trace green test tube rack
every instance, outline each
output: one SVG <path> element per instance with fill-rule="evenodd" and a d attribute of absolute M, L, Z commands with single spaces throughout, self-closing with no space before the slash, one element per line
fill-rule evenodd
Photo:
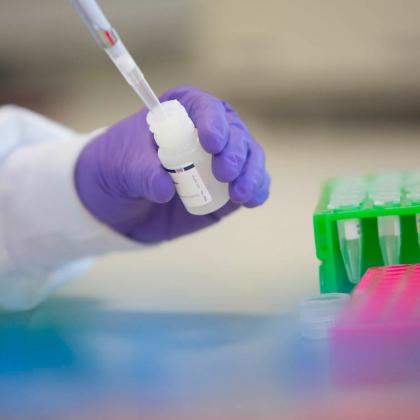
<path fill-rule="evenodd" d="M 412 172 L 410 173 L 390 173 L 364 176 L 332 178 L 325 182 L 313 217 L 316 252 L 317 257 L 320 261 L 319 273 L 321 293 L 340 292 L 350 292 L 363 274 L 369 267 L 393 264 L 420 263 L 420 173 Z M 398 249 L 398 255 L 394 256 L 391 263 L 386 248 Z M 354 260 L 353 267 L 349 267 L 349 258 Z M 395 236 L 384 236 L 388 230 Z M 343 240 L 346 231 L 350 240 Z"/>

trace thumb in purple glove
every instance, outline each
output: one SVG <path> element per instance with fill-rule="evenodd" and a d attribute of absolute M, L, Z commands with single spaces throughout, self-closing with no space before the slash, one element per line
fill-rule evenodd
<path fill-rule="evenodd" d="M 195 216 L 187 212 L 177 195 L 172 180 L 162 167 L 157 155 L 157 147 L 146 122 L 146 109 L 116 124 L 92 140 L 82 151 L 76 164 L 75 173 L 76 190 L 82 202 L 96 218 L 126 236 L 140 242 L 151 243 L 174 238 L 209 226 L 241 206 L 254 207 L 263 203 L 268 197 L 270 179 L 265 168 L 265 159 L 263 150 L 255 141 L 236 113 L 225 103 L 197 89 L 189 87 L 181 87 L 167 92 L 161 99 L 163 101 L 177 99 L 186 109 L 197 128 L 201 145 L 205 150 L 213 155 L 212 168 L 214 176 L 220 181 L 229 183 L 230 202 L 216 212 L 203 216 Z"/>

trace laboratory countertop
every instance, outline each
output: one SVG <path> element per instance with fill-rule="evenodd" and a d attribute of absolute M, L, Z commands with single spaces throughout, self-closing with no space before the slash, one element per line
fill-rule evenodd
<path fill-rule="evenodd" d="M 148 312 L 105 309 L 97 300 L 56 298 L 32 311 L 18 314 L 1 314 L 0 322 L 0 418 L 15 419 L 156 419 L 349 419 L 420 419 L 419 385 L 398 383 L 374 385 L 367 383 L 349 387 L 337 382 L 329 361 L 328 341 L 306 340 L 300 337 L 298 325 L 293 314 L 271 316 L 247 314 Z"/>
<path fill-rule="evenodd" d="M 126 310 L 203 312 L 272 313 L 291 311 L 302 296 L 316 294 L 319 289 L 318 266 L 315 251 L 312 218 L 323 181 L 330 176 L 396 170 L 415 170 L 420 168 L 420 127 L 383 125 L 345 125 L 327 126 L 323 124 L 289 125 L 278 123 L 265 124 L 246 115 L 245 119 L 266 150 L 268 168 L 272 177 L 271 196 L 265 205 L 256 209 L 243 209 L 208 229 L 149 249 L 140 249 L 136 252 L 115 254 L 97 259 L 91 270 L 78 280 L 66 286 L 58 292 L 60 296 L 79 298 L 84 297 L 103 300 L 109 308 Z M 85 110 L 89 119 L 89 108 Z"/>

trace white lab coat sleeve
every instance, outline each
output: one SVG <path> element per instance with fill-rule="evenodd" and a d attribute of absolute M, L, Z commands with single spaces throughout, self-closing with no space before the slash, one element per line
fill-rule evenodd
<path fill-rule="evenodd" d="M 74 167 L 80 151 L 93 135 L 79 135 L 71 130 L 33 112 L 13 106 L 0 107 L 0 309 L 11 310 L 22 310 L 31 308 L 41 301 L 58 286 L 78 276 L 89 267 L 88 256 L 98 255 L 112 251 L 138 249 L 139 245 L 114 231 L 94 218 L 79 200 L 74 184 Z"/>

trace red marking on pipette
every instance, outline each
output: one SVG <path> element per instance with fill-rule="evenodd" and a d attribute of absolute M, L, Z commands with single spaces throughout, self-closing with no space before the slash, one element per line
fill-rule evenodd
<path fill-rule="evenodd" d="M 113 35 L 112 31 L 105 31 L 105 35 L 110 43 L 112 47 L 114 44 L 115 46 L 115 44 L 117 40 Z"/>

